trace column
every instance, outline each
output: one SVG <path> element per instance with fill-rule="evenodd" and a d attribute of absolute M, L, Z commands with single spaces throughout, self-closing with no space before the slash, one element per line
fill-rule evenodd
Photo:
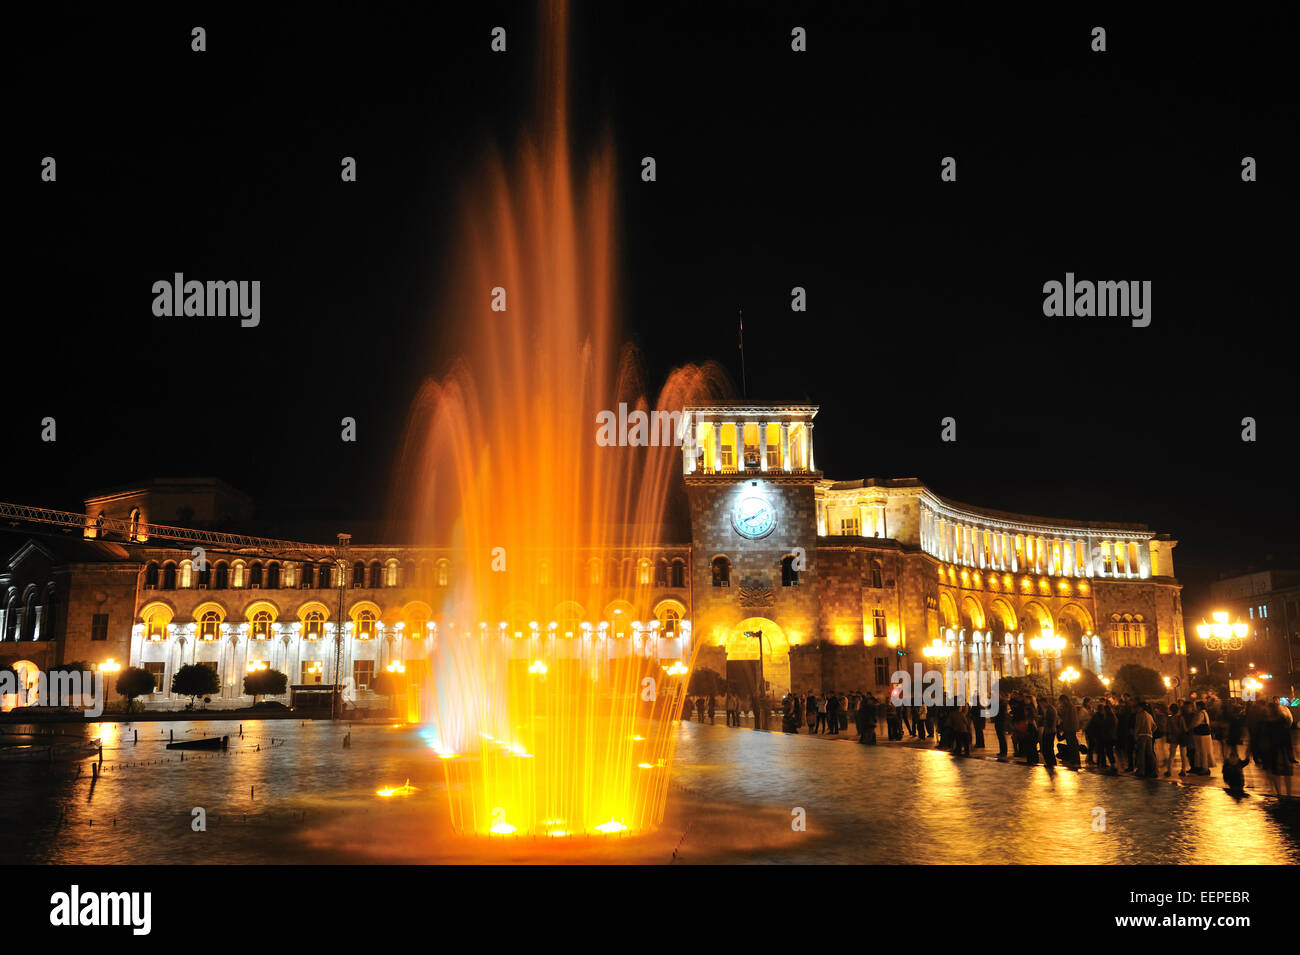
<path fill-rule="evenodd" d="M 857 505 L 859 518 L 859 534 L 864 537 L 869 536 L 868 525 L 868 505 L 864 502 L 859 501 Z"/>
<path fill-rule="evenodd" d="M 759 470 L 765 473 L 768 469 L 767 440 L 767 432 L 768 424 L 765 420 L 758 423 L 758 430 Z"/>
<path fill-rule="evenodd" d="M 1138 547 L 1139 574 L 1143 579 L 1151 577 L 1151 568 L 1149 542 L 1141 542 Z"/>
<path fill-rule="evenodd" d="M 877 502 L 875 505 L 876 514 L 875 535 L 880 538 L 884 538 L 888 536 L 886 521 L 885 502 Z"/>
<path fill-rule="evenodd" d="M 733 422 L 734 446 L 734 455 L 738 472 L 745 472 L 744 449 L 744 422 Z"/>
<path fill-rule="evenodd" d="M 721 422 L 712 421 L 713 435 L 714 457 L 714 473 L 721 473 L 722 467 L 722 459 Z"/>
<path fill-rule="evenodd" d="M 783 422 L 779 424 L 780 432 L 780 443 L 781 465 L 783 471 L 788 472 L 791 470 L 789 455 L 789 422 Z"/>
<path fill-rule="evenodd" d="M 811 471 L 815 470 L 813 450 L 813 423 L 810 419 L 806 424 L 806 462 L 807 470 Z"/>

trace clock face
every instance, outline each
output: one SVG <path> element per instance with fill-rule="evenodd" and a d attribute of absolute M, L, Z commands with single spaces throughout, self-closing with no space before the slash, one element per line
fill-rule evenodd
<path fill-rule="evenodd" d="M 743 536 L 750 539 L 762 538 L 773 531 L 775 524 L 775 511 L 771 503 L 761 497 L 753 496 L 742 498 L 736 505 L 732 514 L 732 521 L 734 529 Z"/>

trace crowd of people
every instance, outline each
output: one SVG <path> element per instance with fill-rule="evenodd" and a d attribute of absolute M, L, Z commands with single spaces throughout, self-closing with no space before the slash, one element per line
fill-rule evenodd
<path fill-rule="evenodd" d="M 880 722 L 884 722 L 888 741 L 935 740 L 934 746 L 964 757 L 987 748 L 986 729 L 997 739 L 999 760 L 1019 759 L 1030 765 L 1063 766 L 1077 770 L 1088 767 L 1114 775 L 1127 774 L 1151 778 L 1172 776 L 1176 762 L 1179 776 L 1209 776 L 1218 765 L 1227 790 L 1244 795 L 1246 765 L 1252 761 L 1267 777 L 1275 794 L 1292 796 L 1296 722 L 1291 709 L 1277 700 L 1219 700 L 1212 693 L 1169 702 L 1145 701 L 1126 694 L 1075 699 L 1065 693 L 1053 700 L 1018 691 L 1000 694 L 997 706 L 903 704 L 868 693 L 811 692 L 787 694 L 780 703 L 783 732 L 837 736 L 854 726 L 861 744 L 875 745 Z M 742 712 L 754 713 L 756 728 L 764 728 L 772 703 L 754 695 L 746 701 L 729 689 L 722 698 L 728 726 L 739 726 Z M 718 700 L 712 694 L 688 700 L 687 719 L 693 704 L 697 720 L 713 722 Z"/>

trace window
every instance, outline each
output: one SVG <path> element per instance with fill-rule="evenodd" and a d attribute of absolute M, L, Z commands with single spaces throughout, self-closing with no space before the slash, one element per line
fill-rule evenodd
<path fill-rule="evenodd" d="M 842 536 L 860 536 L 860 525 L 859 518 L 854 517 L 850 518 L 843 518 L 840 522 L 840 532 Z"/>
<path fill-rule="evenodd" d="M 279 589 L 280 585 L 280 566 L 278 562 L 272 562 L 267 566 L 266 581 L 266 585 L 268 589 Z"/>
<path fill-rule="evenodd" d="M 301 664 L 301 680 L 302 684 L 321 684 L 323 681 L 323 666 L 322 661 L 316 660 L 304 660 Z"/>
<path fill-rule="evenodd" d="M 92 616 L 91 637 L 92 641 L 106 641 L 108 634 L 108 625 L 109 615 L 104 613 L 97 613 Z"/>
<path fill-rule="evenodd" d="M 878 639 L 886 637 L 886 623 L 885 612 L 879 608 L 873 609 L 873 636 Z"/>
<path fill-rule="evenodd" d="M 154 693 L 159 693 L 163 692 L 164 686 L 165 662 L 145 662 L 142 667 L 154 677 Z"/>
<path fill-rule="evenodd" d="M 680 619 L 680 615 L 676 609 L 672 607 L 667 607 L 661 613 L 659 617 L 661 634 L 666 638 L 674 638 L 678 635 Z"/>
<path fill-rule="evenodd" d="M 370 566 L 369 571 L 369 585 L 371 589 L 378 589 L 384 586 L 383 575 L 383 565 L 378 561 L 373 561 Z"/>
<path fill-rule="evenodd" d="M 251 631 L 253 639 L 260 640 L 266 640 L 271 638 L 273 634 L 273 616 L 269 610 L 260 610 L 254 614 L 251 623 Z"/>
<path fill-rule="evenodd" d="M 368 640 L 374 635 L 377 619 L 374 613 L 367 609 L 358 613 L 355 619 L 356 623 L 356 635 L 359 639 Z"/>
<path fill-rule="evenodd" d="M 315 565 L 309 562 L 302 563 L 300 578 L 300 589 L 312 589 L 315 585 Z"/>
<path fill-rule="evenodd" d="M 318 580 L 320 589 L 327 589 L 332 586 L 332 565 L 328 562 L 322 561 L 319 566 L 319 573 Z M 340 569 L 340 575 L 343 573 Z"/>
<path fill-rule="evenodd" d="M 140 537 L 141 511 L 136 508 L 131 510 L 129 517 L 129 539 L 136 542 Z"/>
<path fill-rule="evenodd" d="M 359 689 L 367 689 L 374 683 L 375 661 L 371 660 L 353 660 L 353 676 L 355 687 Z"/>
<path fill-rule="evenodd" d="M 200 564 L 200 568 L 197 575 L 197 585 L 199 589 L 209 589 L 211 585 L 211 576 L 212 578 L 211 566 L 204 557 Z"/>
<path fill-rule="evenodd" d="M 717 587 L 729 587 L 730 583 L 730 575 L 731 565 L 729 559 L 725 556 L 719 556 L 714 558 L 711 564 L 712 580 L 712 586 Z"/>
<path fill-rule="evenodd" d="M 638 561 L 638 584 L 643 586 L 650 585 L 652 581 L 652 566 L 649 560 L 644 558 Z"/>
<path fill-rule="evenodd" d="M 1140 648 L 1145 646 L 1146 639 L 1145 624 L 1141 615 L 1120 614 L 1112 614 L 1112 645 L 1117 648 Z"/>
<path fill-rule="evenodd" d="M 303 622 L 303 632 L 306 639 L 314 641 L 320 639 L 324 631 L 324 626 L 325 620 L 322 612 L 314 610 L 305 615 Z"/>
<path fill-rule="evenodd" d="M 145 574 L 145 585 L 146 589 L 158 589 L 160 578 L 160 566 L 155 562 L 151 562 L 146 565 Z"/>
<path fill-rule="evenodd" d="M 883 589 L 883 577 L 882 568 L 879 562 L 873 561 L 871 567 L 871 587 L 877 589 Z"/>
<path fill-rule="evenodd" d="M 781 560 L 782 586 L 788 587 L 799 585 L 799 570 L 797 569 L 796 558 L 794 555 L 788 555 Z"/>
<path fill-rule="evenodd" d="M 206 641 L 213 641 L 218 639 L 220 634 L 221 614 L 215 610 L 208 610 L 201 615 L 198 629 L 199 639 Z"/>
<path fill-rule="evenodd" d="M 260 589 L 263 582 L 263 568 L 261 563 L 255 561 L 249 566 L 248 587 L 254 589 Z"/>
<path fill-rule="evenodd" d="M 878 656 L 874 658 L 874 675 L 876 686 L 883 686 L 889 684 L 888 657 Z"/>
<path fill-rule="evenodd" d="M 671 586 L 674 588 L 683 588 L 685 585 L 684 581 L 685 575 L 685 561 L 678 559 L 673 561 L 671 569 Z"/>
<path fill-rule="evenodd" d="M 229 588 L 229 566 L 224 562 L 219 562 L 215 568 L 215 579 L 214 588 L 223 590 Z"/>
<path fill-rule="evenodd" d="M 363 562 L 359 561 L 353 564 L 352 585 L 355 588 L 364 588 L 365 584 L 365 575 L 366 569 Z"/>
<path fill-rule="evenodd" d="M 147 618 L 145 629 L 145 640 L 152 642 L 162 642 L 166 636 L 165 628 L 168 621 L 167 615 L 160 611 L 156 611 Z"/>
<path fill-rule="evenodd" d="M 436 582 L 438 587 L 446 587 L 449 583 L 449 561 L 442 559 L 437 562 L 436 569 Z M 543 563 L 539 583 L 546 585 L 549 581 L 549 568 Z"/>
<path fill-rule="evenodd" d="M 780 447 L 779 443 L 777 444 L 768 444 L 766 450 L 767 468 L 770 470 L 781 470 Z"/>

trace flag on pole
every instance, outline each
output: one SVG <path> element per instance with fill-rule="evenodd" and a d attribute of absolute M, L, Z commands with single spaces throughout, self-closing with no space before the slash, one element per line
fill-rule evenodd
<path fill-rule="evenodd" d="M 739 347 L 743 352 L 743 311 L 740 312 L 739 333 Z"/>

